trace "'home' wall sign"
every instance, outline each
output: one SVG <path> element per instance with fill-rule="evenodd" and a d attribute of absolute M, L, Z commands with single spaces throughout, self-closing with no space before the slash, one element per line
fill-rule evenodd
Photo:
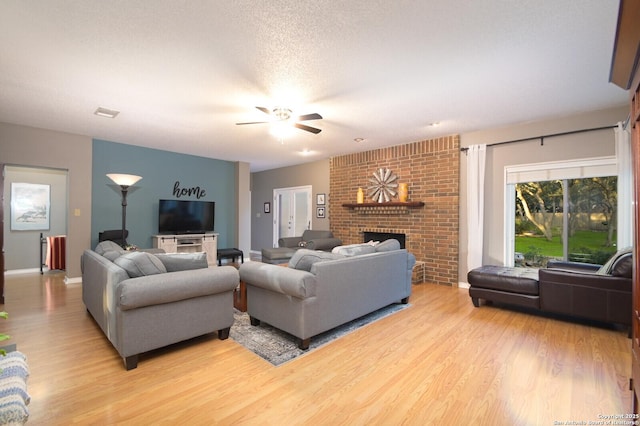
<path fill-rule="evenodd" d="M 196 196 L 197 199 L 199 199 L 206 196 L 206 190 L 202 189 L 198 186 L 193 187 L 189 188 L 180 188 L 180 182 L 176 181 L 174 185 L 173 191 L 173 195 L 177 198 L 184 196 Z"/>

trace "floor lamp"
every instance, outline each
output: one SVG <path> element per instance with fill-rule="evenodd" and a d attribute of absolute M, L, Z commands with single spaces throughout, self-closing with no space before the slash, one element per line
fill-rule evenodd
<path fill-rule="evenodd" d="M 127 203 L 126 199 L 129 187 L 133 185 L 143 178 L 141 176 L 126 174 L 115 174 L 111 173 L 106 175 L 108 177 L 115 183 L 119 186 L 121 190 L 122 200 L 122 240 L 121 244 L 123 248 L 126 248 L 127 243 L 125 238 L 126 226 L 126 209 Z"/>

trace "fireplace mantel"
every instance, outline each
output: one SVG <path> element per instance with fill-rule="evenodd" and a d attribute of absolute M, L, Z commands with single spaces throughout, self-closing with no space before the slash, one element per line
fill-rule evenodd
<path fill-rule="evenodd" d="M 342 206 L 353 210 L 359 214 L 384 214 L 389 215 L 404 214 L 408 214 L 410 209 L 415 208 L 420 208 L 424 207 L 425 203 L 420 201 L 413 201 L 409 202 L 387 202 L 379 203 L 375 202 L 359 203 L 347 203 L 342 205 Z"/>

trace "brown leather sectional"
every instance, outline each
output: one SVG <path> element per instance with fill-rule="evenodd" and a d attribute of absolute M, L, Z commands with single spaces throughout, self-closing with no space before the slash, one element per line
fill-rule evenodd
<path fill-rule="evenodd" d="M 630 249 L 617 252 L 604 266 L 583 263 L 555 261 L 548 264 L 547 268 L 538 270 L 529 268 L 516 268 L 487 265 L 468 272 L 469 294 L 475 307 L 479 307 L 482 300 L 537 309 L 541 311 L 608 323 L 612 323 L 630 326 L 631 322 L 632 280 L 632 255 Z"/>

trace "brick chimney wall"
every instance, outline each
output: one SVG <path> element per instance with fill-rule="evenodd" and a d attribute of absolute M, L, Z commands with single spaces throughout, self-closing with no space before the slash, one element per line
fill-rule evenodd
<path fill-rule="evenodd" d="M 363 243 L 363 231 L 399 233 L 406 233 L 406 249 L 415 255 L 417 260 L 425 262 L 426 282 L 457 286 L 458 278 L 459 190 L 459 135 L 445 137 L 330 158 L 330 190 L 328 207 L 332 233 L 346 244 Z M 362 187 L 365 192 L 365 202 L 373 202 L 367 195 L 373 173 L 380 168 L 388 168 L 399 177 L 397 182 L 407 182 L 409 189 L 408 201 L 421 201 L 425 203 L 425 207 L 408 209 L 408 214 L 360 214 L 353 209 L 342 206 L 346 203 L 356 203 L 358 188 Z M 397 197 L 391 201 L 398 201 Z"/>

